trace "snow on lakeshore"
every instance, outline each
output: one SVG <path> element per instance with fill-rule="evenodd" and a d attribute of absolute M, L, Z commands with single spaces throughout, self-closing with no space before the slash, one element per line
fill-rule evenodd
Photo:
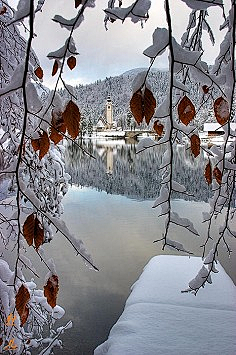
<path fill-rule="evenodd" d="M 201 289 L 196 297 L 191 294 L 181 294 L 181 290 L 185 289 L 189 281 L 201 267 L 202 262 L 201 258 L 182 256 L 171 256 L 163 255 L 152 258 L 146 266 L 140 277 L 132 287 L 132 291 L 126 302 L 125 308 L 120 318 L 112 328 L 107 340 L 95 349 L 94 355 L 172 355 L 176 354 L 187 355 L 221 355 L 219 354 L 230 355 L 236 354 L 236 287 L 219 263 L 217 267 L 219 273 L 213 276 L 213 284 Z"/>

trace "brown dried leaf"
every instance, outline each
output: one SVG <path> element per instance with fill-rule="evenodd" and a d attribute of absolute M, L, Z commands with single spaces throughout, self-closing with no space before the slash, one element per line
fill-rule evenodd
<path fill-rule="evenodd" d="M 218 169 L 220 168 L 216 167 L 213 169 L 213 176 L 216 180 L 219 185 L 221 185 L 222 181 L 222 172 Z"/>
<path fill-rule="evenodd" d="M 47 153 L 49 149 L 50 145 L 50 143 L 48 135 L 44 130 L 42 135 L 40 132 L 40 138 L 36 139 L 31 139 L 31 143 L 33 148 L 35 151 L 39 150 L 39 159 L 41 160 Z"/>
<path fill-rule="evenodd" d="M 78 107 L 74 102 L 70 100 L 67 105 L 65 110 L 62 114 L 63 119 L 69 134 L 70 135 L 72 139 L 74 139 L 78 136 L 79 132 L 80 118 L 80 112 Z"/>
<path fill-rule="evenodd" d="M 21 321 L 21 326 L 23 326 L 26 322 L 28 318 L 29 314 L 29 309 L 27 305 L 25 305 L 24 309 L 20 317 Z"/>
<path fill-rule="evenodd" d="M 53 66 L 52 72 L 52 76 L 53 76 L 57 73 L 59 65 L 58 67 L 58 62 L 59 61 L 55 60 Z"/>
<path fill-rule="evenodd" d="M 200 154 L 200 139 L 198 135 L 194 134 L 193 134 L 190 139 L 190 145 L 191 143 L 190 147 L 193 154 L 195 158 Z"/>
<path fill-rule="evenodd" d="M 214 111 L 217 122 L 221 125 L 223 125 L 227 123 L 229 119 L 230 115 L 229 109 L 229 105 L 227 101 L 222 97 L 220 97 L 216 99 L 214 103 Z"/>
<path fill-rule="evenodd" d="M 164 124 L 163 126 L 160 122 L 159 124 L 159 121 L 155 121 L 153 127 L 153 128 L 160 137 L 163 133 L 164 127 Z"/>
<path fill-rule="evenodd" d="M 43 71 L 41 67 L 39 66 L 38 65 L 37 70 L 36 68 L 34 72 L 36 76 L 40 79 L 44 78 L 43 77 Z"/>
<path fill-rule="evenodd" d="M 48 304 L 53 308 L 56 306 L 56 301 L 59 288 L 58 281 L 58 277 L 55 275 L 51 275 L 47 281 L 46 287 L 45 285 L 44 288 L 44 295 L 47 299 Z"/>
<path fill-rule="evenodd" d="M 67 60 L 67 64 L 70 69 L 73 70 L 75 68 L 76 64 L 76 58 L 74 56 L 70 56 Z"/>
<path fill-rule="evenodd" d="M 23 326 L 26 321 L 28 317 L 29 311 L 27 306 L 26 306 L 28 302 L 30 299 L 30 295 L 28 289 L 22 284 L 17 293 L 15 299 L 15 303 L 16 309 L 20 317 L 21 321 L 21 326 Z"/>
<path fill-rule="evenodd" d="M 83 2 L 81 0 L 75 0 L 75 8 L 76 8 Z"/>
<path fill-rule="evenodd" d="M 212 183 L 212 170 L 210 162 L 210 160 L 205 167 L 204 176 L 206 180 L 209 185 Z"/>
<path fill-rule="evenodd" d="M 203 85 L 202 88 L 202 89 L 205 95 L 206 94 L 209 92 L 209 87 L 207 85 Z"/>
<path fill-rule="evenodd" d="M 0 338 L 0 347 L 3 343 L 3 340 L 4 339 Z"/>
<path fill-rule="evenodd" d="M 178 113 L 180 121 L 187 126 L 193 119 L 195 115 L 195 108 L 193 104 L 189 98 L 185 95 L 181 100 L 178 106 Z"/>
<path fill-rule="evenodd" d="M 40 223 L 36 216 L 35 223 L 35 227 L 34 238 L 34 242 L 36 250 L 37 252 L 39 248 L 43 243 L 44 239 L 44 231 L 42 227 L 41 228 Z"/>
<path fill-rule="evenodd" d="M 6 13 L 7 9 L 6 5 L 5 7 L 4 5 L 0 10 L 0 15 L 2 15 Z"/>
<path fill-rule="evenodd" d="M 50 143 L 48 135 L 44 130 L 43 133 L 41 137 L 40 138 L 40 146 L 39 159 L 41 160 L 47 153 L 50 147 Z"/>
<path fill-rule="evenodd" d="M 39 246 L 43 244 L 44 236 L 44 231 L 42 227 L 41 228 L 40 223 L 37 217 L 33 214 L 32 214 L 28 216 L 24 223 L 23 228 L 23 234 L 29 246 L 30 246 L 34 243 L 36 250 L 37 252 L 39 247 Z"/>
<path fill-rule="evenodd" d="M 57 144 L 63 139 L 63 135 L 62 135 L 59 133 L 58 132 L 54 127 L 51 127 L 51 132 L 49 138 L 53 141 L 55 145 Z"/>
<path fill-rule="evenodd" d="M 55 143 L 53 144 L 57 144 L 63 139 L 63 135 L 58 132 L 65 134 L 66 130 L 66 126 L 65 124 L 61 113 L 57 114 L 56 114 L 52 112 L 52 120 L 51 124 L 52 124 L 50 131 L 51 130 L 49 138 Z"/>
<path fill-rule="evenodd" d="M 30 214 L 26 219 L 23 226 L 23 233 L 24 237 L 26 240 L 29 246 L 31 246 L 33 243 L 34 236 L 35 224 L 35 216 L 34 214 Z"/>
<path fill-rule="evenodd" d="M 130 101 L 130 108 L 133 115 L 135 119 L 138 124 L 142 123 L 144 116 L 144 111 L 142 94 L 141 90 L 138 90 L 138 91 L 134 93 Z"/>
<path fill-rule="evenodd" d="M 156 101 L 154 95 L 153 97 L 153 93 L 147 88 L 145 88 L 144 95 L 144 112 L 145 120 L 148 125 L 155 112 L 156 105 Z"/>
<path fill-rule="evenodd" d="M 35 152 L 39 150 L 40 148 L 40 146 L 39 139 L 31 139 L 31 143 L 33 148 Z"/>

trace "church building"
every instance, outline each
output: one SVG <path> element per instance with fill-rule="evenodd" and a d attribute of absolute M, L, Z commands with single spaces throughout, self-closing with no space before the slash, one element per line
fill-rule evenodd
<path fill-rule="evenodd" d="M 113 107 L 112 102 L 110 96 L 108 96 L 106 104 L 106 109 L 105 107 L 106 112 L 105 113 L 106 123 L 107 129 L 109 129 L 113 128 Z"/>
<path fill-rule="evenodd" d="M 107 99 L 105 106 L 105 112 L 103 117 L 101 117 L 96 125 L 96 131 L 99 132 L 100 132 L 113 129 L 114 127 L 115 129 L 115 123 L 113 120 L 113 105 L 110 96 L 108 96 Z"/>

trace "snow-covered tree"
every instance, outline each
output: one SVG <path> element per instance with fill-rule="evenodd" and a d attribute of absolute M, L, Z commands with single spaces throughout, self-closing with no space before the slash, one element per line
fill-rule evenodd
<path fill-rule="evenodd" d="M 74 37 L 76 30 L 82 23 L 87 8 L 96 6 L 96 0 L 75 0 L 73 4 L 77 12 L 74 18 L 68 19 L 56 14 L 53 20 L 69 32 L 64 44 L 47 55 L 52 61 L 52 75 L 57 77 L 55 88 L 51 93 L 38 94 L 42 91 L 43 70 L 32 47 L 35 18 L 47 0 L 19 0 L 15 10 L 4 0 L 0 2 L 0 34 L 1 38 L 0 57 L 0 97 L 1 103 L 0 160 L 0 180 L 1 186 L 0 223 L 0 311 L 1 321 L 0 352 L 13 350 L 17 354 L 30 354 L 31 349 L 37 347 L 40 354 L 50 354 L 54 345 L 61 346 L 60 336 L 72 323 L 53 329 L 56 319 L 62 318 L 64 311 L 55 303 L 59 287 L 58 277 L 53 260 L 45 260 L 44 245 L 52 239 L 55 232 L 60 231 L 76 251 L 91 267 L 96 268 L 81 241 L 76 239 L 60 219 L 63 210 L 62 199 L 68 188 L 69 175 L 65 172 L 63 137 L 72 142 L 78 137 L 80 129 L 80 113 L 76 91 L 65 83 L 63 72 L 65 65 L 74 70 L 78 53 Z M 162 138 L 157 142 L 147 138 L 138 145 L 139 151 L 165 144 L 160 165 L 161 177 L 160 194 L 153 206 L 160 206 L 166 220 L 162 238 L 163 248 L 169 247 L 187 252 L 179 242 L 169 238 L 170 225 L 176 224 L 197 235 L 192 222 L 172 211 L 171 197 L 176 193 L 187 193 L 186 187 L 177 178 L 175 172 L 174 145 L 185 137 L 189 143 L 189 148 L 194 159 L 199 159 L 202 149 L 208 155 L 208 162 L 202 174 L 215 193 L 210 201 L 211 209 L 209 214 L 204 214 L 203 218 L 208 225 L 208 231 L 203 248 L 204 264 L 198 274 L 190 283 L 186 292 L 197 292 L 207 282 L 211 282 L 211 273 L 217 271 L 215 267 L 220 244 L 225 245 L 230 256 L 228 239 L 236 236 L 233 228 L 235 189 L 235 133 L 230 124 L 235 121 L 234 99 L 235 91 L 235 1 L 231 1 L 227 15 L 223 0 L 183 0 L 190 8 L 189 22 L 180 43 L 174 38 L 173 29 L 174 15 L 171 11 L 170 0 L 164 0 L 166 16 L 166 28 L 157 27 L 153 35 L 153 43 L 143 53 L 150 61 L 150 67 L 136 76 L 132 84 L 133 93 L 130 98 L 130 108 L 135 119 L 135 126 L 130 119 L 131 128 L 141 124 L 150 125 Z M 123 22 L 130 18 L 132 22 L 144 25 L 149 17 L 150 0 L 127 0 L 123 6 L 123 0 L 109 0 L 105 15 L 105 27 L 119 20 Z M 221 30 L 226 32 L 214 65 L 210 66 L 202 60 L 205 32 L 210 38 L 214 44 L 214 33 L 208 20 L 208 7 L 217 6 L 222 10 L 222 21 Z M 207 149 L 201 145 L 196 122 L 199 115 L 205 116 L 206 105 L 211 108 L 216 120 L 224 131 L 224 145 Z M 157 105 L 156 94 L 148 79 L 155 74 L 151 70 L 156 59 L 167 50 L 169 51 L 169 73 L 163 100 Z M 37 278 L 37 271 L 27 254 L 29 247 L 34 249 L 35 254 L 48 268 L 44 290 L 39 290 L 33 280 L 26 280 L 23 270 L 28 269 Z M 212 237 L 212 226 L 215 219 L 222 214 L 224 219 L 217 236 Z M 58 94 L 59 84 L 63 85 L 67 95 Z M 201 87 L 201 100 L 191 99 L 199 92 Z M 82 112 L 85 117 L 91 108 L 87 105 Z M 20 24 L 25 30 L 24 37 L 19 30 Z M 88 125 L 92 128 L 93 119 L 89 117 Z M 45 336 L 45 326 L 50 331 Z"/>
<path fill-rule="evenodd" d="M 71 235 L 65 224 L 60 219 L 63 209 L 61 201 L 68 188 L 69 175 L 65 172 L 63 155 L 64 147 L 60 143 L 67 130 L 69 139 L 75 139 L 79 132 L 79 110 L 75 103 L 71 100 L 63 102 L 55 91 L 41 99 L 38 93 L 42 91 L 41 81 L 43 76 L 43 71 L 31 45 L 34 35 L 34 17 L 44 3 L 39 1 L 35 10 L 33 1 L 20 1 L 16 11 L 11 8 L 6 1 L 0 1 L 0 34 L 1 38 L 0 59 L 0 80 L 1 119 L 0 146 L 1 161 L 0 174 L 1 182 L 0 221 L 0 314 L 1 318 L 0 335 L 0 352 L 13 350 L 17 354 L 29 354 L 31 348 L 38 348 L 38 353 L 47 354 L 55 345 L 61 346 L 60 336 L 66 329 L 71 327 L 71 322 L 54 330 L 53 326 L 56 320 L 63 316 L 64 311 L 56 302 L 59 285 L 58 277 L 53 261 L 45 259 L 43 245 L 51 240 L 56 231 L 60 231 L 65 237 L 78 254 L 82 256 L 86 263 L 93 267 L 91 258 L 84 247 L 82 242 Z M 32 280 L 26 280 L 24 273 L 26 269 L 31 272 L 33 279 L 38 277 L 37 271 L 27 253 L 29 247 L 34 248 L 36 256 L 44 263 L 48 270 L 45 280 L 44 290 L 37 289 L 37 284 Z M 24 37 L 20 34 L 18 26 L 25 19 L 28 36 Z M 49 334 L 44 333 L 49 328 Z"/>

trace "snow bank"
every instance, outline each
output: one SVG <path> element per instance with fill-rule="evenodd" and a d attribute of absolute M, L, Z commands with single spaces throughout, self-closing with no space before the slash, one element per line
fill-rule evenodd
<path fill-rule="evenodd" d="M 217 266 L 219 273 L 213 276 L 213 285 L 208 285 L 195 296 L 191 294 L 181 294 L 181 290 L 186 289 L 189 280 L 195 275 L 202 265 L 201 258 L 190 258 L 186 256 L 163 256 L 153 257 L 145 268 L 139 279 L 132 287 L 132 292 L 128 298 L 122 315 L 113 327 L 107 340 L 95 349 L 94 355 L 168 355 L 173 354 L 190 355 L 206 355 L 217 354 L 231 355 L 236 354 L 236 288 L 232 281 L 219 264 Z"/>

